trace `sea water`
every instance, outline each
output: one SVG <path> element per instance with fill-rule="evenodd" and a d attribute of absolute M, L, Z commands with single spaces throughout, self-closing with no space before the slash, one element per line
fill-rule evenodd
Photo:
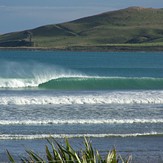
<path fill-rule="evenodd" d="M 107 151 L 116 145 L 122 153 L 129 151 L 139 162 L 143 158 L 149 161 L 157 161 L 162 160 L 163 152 L 163 71 L 163 52 L 68 52 L 46 51 L 0 51 L 0 144 L 4 148 L 0 150 L 2 156 L 5 148 L 20 154 L 24 146 L 32 145 L 39 152 L 43 151 L 45 143 L 44 140 L 51 136 L 58 139 L 67 137 L 75 142 L 81 144 L 80 140 L 85 136 L 90 137 L 96 147 L 103 151 Z"/>

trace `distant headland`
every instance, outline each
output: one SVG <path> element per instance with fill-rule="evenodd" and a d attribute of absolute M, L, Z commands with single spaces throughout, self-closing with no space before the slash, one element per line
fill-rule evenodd
<path fill-rule="evenodd" d="M 33 29 L 18 32 L 14 32 L 0 35 L 0 49 L 12 49 L 35 50 L 35 49 L 42 50 L 58 50 L 81 51 L 163 51 L 163 9 L 158 9 L 138 7 L 129 7 L 129 8 L 113 11 L 107 12 L 97 15 L 91 16 L 60 24 L 54 24 L 43 26 Z"/>

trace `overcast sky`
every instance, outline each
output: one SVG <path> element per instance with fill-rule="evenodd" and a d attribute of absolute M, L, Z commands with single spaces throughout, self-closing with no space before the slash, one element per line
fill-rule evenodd
<path fill-rule="evenodd" d="M 163 8 L 163 0 L 0 0 L 0 34 L 28 29 L 34 28 L 42 25 L 53 24 L 64 22 L 76 19 L 83 17 L 92 15 L 108 11 L 121 9 L 122 8 L 126 8 L 130 6 L 140 6 L 144 7 Z"/>

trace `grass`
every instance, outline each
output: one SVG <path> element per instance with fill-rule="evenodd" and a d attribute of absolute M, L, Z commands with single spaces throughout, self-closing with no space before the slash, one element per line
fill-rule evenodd
<path fill-rule="evenodd" d="M 68 140 L 69 139 L 65 139 L 65 146 L 64 146 L 60 144 L 53 138 L 47 140 L 50 146 L 50 149 L 48 145 L 45 146 L 45 154 L 46 158 L 40 156 L 36 153 L 31 150 L 28 150 L 26 151 L 27 155 L 26 157 L 20 157 L 21 162 L 24 163 L 47 163 L 45 162 L 52 163 L 69 163 L 67 162 L 74 163 L 131 163 L 132 159 L 130 155 L 127 159 L 124 159 L 119 155 L 115 149 L 113 149 L 110 151 L 108 153 L 105 157 L 102 157 L 98 151 L 94 149 L 93 149 L 92 145 L 88 139 L 84 138 L 84 143 L 85 149 L 83 149 L 80 151 L 75 151 L 70 144 Z M 8 158 L 11 163 L 16 163 L 16 162 L 8 150 L 7 152 Z"/>

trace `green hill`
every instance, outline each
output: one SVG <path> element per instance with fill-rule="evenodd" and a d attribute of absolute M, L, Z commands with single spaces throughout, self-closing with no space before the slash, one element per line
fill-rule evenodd
<path fill-rule="evenodd" d="M 33 29 L 26 31 L 17 32 L 5 34 L 0 36 L 0 46 L 24 46 L 41 47 L 59 49 L 95 49 L 101 47 L 105 49 L 107 47 L 115 47 L 119 46 L 123 47 L 128 46 L 136 47 L 145 46 L 158 46 L 162 48 L 163 44 L 163 9 L 159 9 L 136 7 L 130 7 L 130 8 L 114 11 L 104 13 L 97 15 L 84 18 L 69 22 L 58 24 L 43 26 Z M 32 42 L 31 42 L 29 37 L 32 37 Z"/>

